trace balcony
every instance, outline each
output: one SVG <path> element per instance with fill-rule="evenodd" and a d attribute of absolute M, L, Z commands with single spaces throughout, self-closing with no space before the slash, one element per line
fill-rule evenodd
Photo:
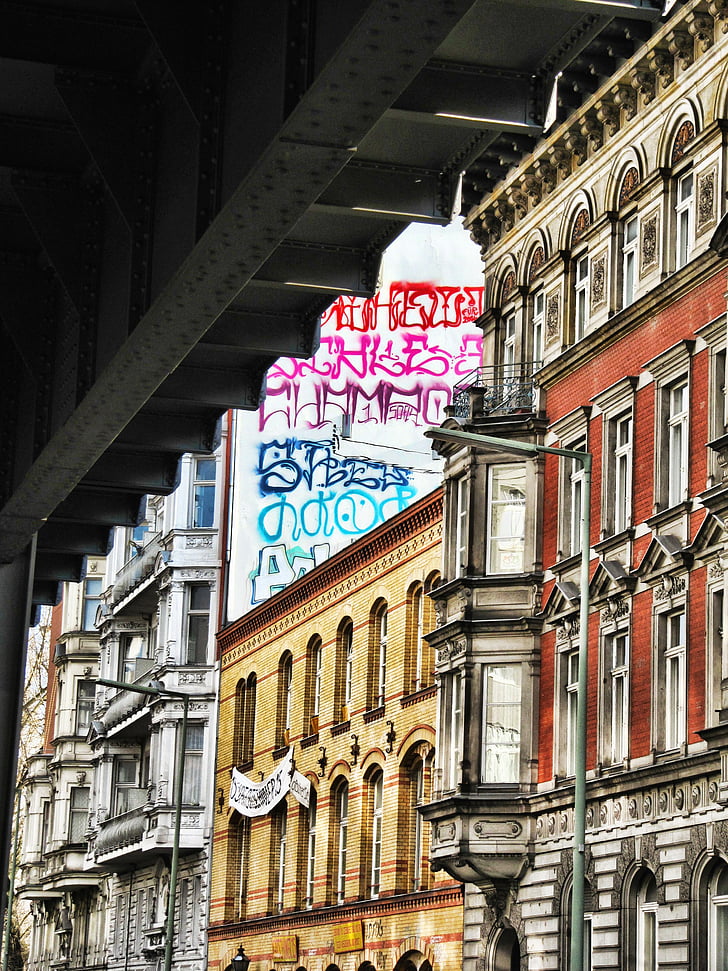
<path fill-rule="evenodd" d="M 522 362 L 524 363 L 481 367 L 466 375 L 453 389 L 452 403 L 447 409 L 448 416 L 459 419 L 529 413 L 536 411 L 537 388 L 533 375 L 541 367 L 541 362 Z"/>
<path fill-rule="evenodd" d="M 94 857 L 98 860 L 99 856 L 124 849 L 136 848 L 140 850 L 143 837 L 148 825 L 148 815 L 143 811 L 143 807 L 147 800 L 147 789 L 142 789 L 134 790 L 138 797 L 139 805 L 121 814 L 110 818 L 101 823 L 98 834 L 93 842 Z"/>
<path fill-rule="evenodd" d="M 163 551 L 161 533 L 156 533 L 117 573 L 111 597 L 111 603 L 115 606 L 149 578 L 154 575 L 158 557 Z"/>

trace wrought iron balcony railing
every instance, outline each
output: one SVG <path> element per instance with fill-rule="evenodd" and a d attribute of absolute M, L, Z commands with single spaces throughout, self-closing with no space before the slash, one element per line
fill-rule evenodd
<path fill-rule="evenodd" d="M 448 412 L 452 417 L 461 418 L 531 412 L 535 410 L 536 396 L 535 371 L 541 366 L 541 362 L 522 362 L 515 364 L 486 366 L 477 369 L 465 376 L 453 389 L 452 404 Z"/>
<path fill-rule="evenodd" d="M 136 587 L 154 573 L 157 558 L 162 550 L 161 533 L 153 534 L 146 545 L 135 554 L 122 568 L 116 575 L 111 600 L 113 606 L 125 597 Z"/>

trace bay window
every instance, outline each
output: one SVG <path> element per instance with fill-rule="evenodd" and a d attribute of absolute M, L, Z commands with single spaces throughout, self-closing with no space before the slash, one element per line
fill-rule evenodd
<path fill-rule="evenodd" d="M 521 710 L 521 666 L 517 664 L 488 664 L 483 667 L 483 717 L 481 735 L 481 782 L 488 784 L 514 784 L 519 782 L 520 774 Z"/>
<path fill-rule="evenodd" d="M 524 565 L 525 512 L 526 498 L 526 468 L 524 463 L 504 465 L 490 465 L 489 472 L 488 534 L 488 573 L 513 573 L 522 572 Z"/>

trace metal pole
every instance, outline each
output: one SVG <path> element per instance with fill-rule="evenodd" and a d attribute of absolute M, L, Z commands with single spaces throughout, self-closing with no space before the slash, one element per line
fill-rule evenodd
<path fill-rule="evenodd" d="M 170 887 L 169 891 L 166 930 L 164 971 L 171 971 L 173 935 L 177 877 L 179 858 L 179 852 L 185 757 L 189 696 L 181 693 L 176 696 L 183 699 L 183 716 L 180 736 L 177 741 L 178 746 L 177 750 L 175 788 L 175 815 L 173 847 L 170 869 Z"/>
<path fill-rule="evenodd" d="M 190 696 L 186 693 L 168 689 L 161 684 L 143 685 L 136 685 L 109 679 L 97 679 L 98 684 L 155 696 L 165 696 L 182 699 L 183 705 L 183 715 L 180 735 L 177 742 L 174 801 L 175 799 L 175 816 L 172 855 L 170 866 L 170 886 L 168 896 L 166 922 L 164 963 L 164 971 L 171 971 L 177 875 L 179 862 L 181 823 L 188 713 Z"/>
<path fill-rule="evenodd" d="M 2 963 L 2 971 L 8 971 L 10 944 L 14 899 L 14 892 L 18 851 L 20 827 L 19 823 L 21 791 L 19 786 L 16 791 L 16 808 L 14 816 L 15 826 L 12 854 L 10 863 L 8 893 L 6 908 L 3 938 Z"/>
<path fill-rule="evenodd" d="M 573 877 L 571 919 L 571 950 L 570 971 L 583 971 L 584 961 L 584 921 L 586 794 L 587 678 L 588 654 L 590 510 L 591 502 L 591 453 L 585 453 L 580 459 L 583 467 L 583 493 L 581 533 L 581 555 L 578 675 L 576 747 L 574 761 L 575 780 L 574 813 Z"/>

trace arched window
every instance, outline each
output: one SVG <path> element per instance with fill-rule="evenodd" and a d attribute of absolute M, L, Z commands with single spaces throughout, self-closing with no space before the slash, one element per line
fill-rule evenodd
<path fill-rule="evenodd" d="M 371 825 L 369 855 L 370 859 L 369 896 L 373 898 L 379 896 L 381 885 L 382 852 L 383 814 L 383 772 L 379 770 L 371 775 L 368 781 L 369 793 L 369 805 Z"/>
<path fill-rule="evenodd" d="M 408 597 L 407 633 L 408 637 L 406 668 L 408 674 L 406 690 L 416 692 L 434 683 L 434 651 L 426 639 L 426 635 L 434 629 L 434 611 L 431 599 L 426 595 L 439 584 L 439 574 L 433 574 L 423 583 L 417 582 L 411 586 Z"/>
<path fill-rule="evenodd" d="M 290 737 L 292 706 L 292 693 L 293 659 L 290 652 L 285 652 L 280 658 L 278 676 L 277 729 L 276 747 L 286 746 L 290 744 Z"/>
<path fill-rule="evenodd" d="M 271 818 L 272 833 L 271 846 L 271 867 L 273 879 L 271 885 L 274 892 L 273 908 L 275 912 L 280 913 L 284 910 L 285 896 L 287 837 L 287 806 L 284 800 L 280 807 L 276 809 Z"/>
<path fill-rule="evenodd" d="M 680 125 L 674 140 L 671 155 L 671 164 L 678 167 L 673 180 L 674 214 L 674 269 L 679 269 L 687 263 L 690 257 L 694 236 L 694 176 L 691 168 L 686 170 L 684 166 L 680 165 L 688 147 L 695 137 L 695 128 L 691 120 L 686 120 Z"/>
<path fill-rule="evenodd" d="M 347 781 L 342 781 L 332 790 L 332 798 L 334 810 L 332 817 L 332 844 L 335 854 L 333 872 L 333 889 L 336 903 L 340 904 L 344 902 L 346 895 L 346 880 L 347 858 L 349 789 Z"/>
<path fill-rule="evenodd" d="M 316 734 L 319 729 L 319 721 L 321 698 L 322 676 L 322 642 L 320 636 L 316 635 L 309 641 L 306 654 L 306 683 L 303 736 Z"/>
<path fill-rule="evenodd" d="M 236 702 L 235 723 L 233 743 L 233 761 L 236 766 L 240 767 L 248 765 L 253 762 L 255 723 L 257 680 L 255 673 L 251 673 L 247 679 L 241 679 L 238 684 L 236 694 Z"/>
<path fill-rule="evenodd" d="M 545 253 L 543 245 L 538 245 L 532 253 L 528 268 L 528 285 L 533 288 L 530 298 L 531 331 L 530 338 L 530 355 L 535 367 L 543 360 L 545 341 L 546 303 L 546 294 L 539 279 L 545 259 Z"/>
<path fill-rule="evenodd" d="M 230 876 L 228 885 L 231 889 L 233 894 L 228 920 L 241 920 L 245 918 L 248 887 L 248 878 L 250 855 L 250 818 L 240 816 L 236 823 L 231 824 L 229 844 L 228 869 Z"/>
<path fill-rule="evenodd" d="M 317 792 L 311 788 L 309 806 L 304 816 L 306 828 L 306 866 L 304 906 L 310 910 L 313 906 L 315 883 L 316 826 L 317 822 Z"/>
<path fill-rule="evenodd" d="M 574 219 L 571 236 L 574 305 L 573 314 L 573 336 L 574 342 L 581 340 L 585 334 L 588 326 L 590 315 L 590 262 L 588 250 L 581 242 L 590 225 L 591 219 L 588 209 L 584 207 L 578 211 Z"/>
<path fill-rule="evenodd" d="M 622 279 L 621 283 L 622 299 L 622 308 L 629 306 L 635 299 L 638 277 L 639 218 L 632 202 L 633 195 L 640 182 L 639 170 L 633 165 L 628 168 L 623 177 L 620 188 L 618 201 L 619 209 L 622 214 L 621 224 L 622 236 Z"/>
<path fill-rule="evenodd" d="M 695 967 L 705 971 L 724 971 L 728 957 L 728 864 L 721 858 L 716 858 L 703 871 L 697 884 L 697 923 L 696 932 L 693 936 L 698 953 Z"/>
<path fill-rule="evenodd" d="M 635 928 L 634 941 L 635 945 L 634 964 L 635 971 L 657 971 L 657 899 L 656 882 L 653 874 L 647 871 L 642 877 L 639 883 L 636 887 L 634 913 L 635 917 Z"/>
<path fill-rule="evenodd" d="M 353 621 L 347 617 L 342 620 L 339 626 L 337 634 L 336 683 L 333 720 L 335 724 L 345 722 L 350 719 L 351 711 L 353 682 L 354 648 Z"/>
<path fill-rule="evenodd" d="M 425 804 L 425 766 L 422 758 L 416 758 L 409 772 L 409 779 L 411 814 L 410 830 L 411 834 L 411 870 L 412 874 L 411 891 L 417 891 L 423 889 L 423 876 L 426 872 L 423 862 L 426 852 L 424 836 L 424 820 L 417 808 Z"/>
<path fill-rule="evenodd" d="M 388 623 L 387 602 L 379 601 L 373 608 L 370 616 L 369 685 L 369 708 L 376 708 L 384 706 L 386 698 L 387 676 L 387 647 Z"/>

